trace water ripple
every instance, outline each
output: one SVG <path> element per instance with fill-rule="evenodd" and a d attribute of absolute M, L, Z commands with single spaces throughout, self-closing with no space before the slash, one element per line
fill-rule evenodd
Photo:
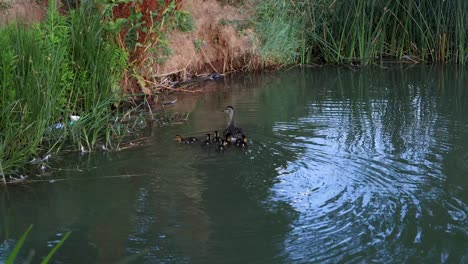
<path fill-rule="evenodd" d="M 370 117 L 379 113 L 360 114 L 362 119 L 350 121 L 346 117 L 353 114 L 349 108 L 343 108 L 346 102 L 325 101 L 320 105 L 310 105 L 311 116 L 290 122 L 279 122 L 272 128 L 278 139 L 276 145 L 287 151 L 295 153 L 298 158 L 288 162 L 287 166 L 278 170 L 278 181 L 273 188 L 275 194 L 272 200 L 287 201 L 300 215 L 286 241 L 284 247 L 291 260 L 313 262 L 355 261 L 365 259 L 372 261 L 400 261 L 398 256 L 390 258 L 381 252 L 384 245 L 390 241 L 394 244 L 425 246 L 432 237 L 425 233 L 429 227 L 421 220 L 446 211 L 446 217 L 452 224 L 442 232 L 461 232 L 466 235 L 467 207 L 461 200 L 451 199 L 433 210 L 425 204 L 440 204 L 443 192 L 439 186 L 433 183 L 442 183 L 445 179 L 439 160 L 441 154 L 450 147 L 445 143 L 440 144 L 430 137 L 435 131 L 425 126 L 432 126 L 439 120 L 433 120 L 418 127 L 404 132 L 400 135 L 407 144 L 399 148 L 395 147 L 392 136 L 382 131 L 383 125 Z M 376 252 L 371 256 L 359 256 L 364 249 Z M 421 137 L 430 139 L 423 144 L 416 139 Z M 441 260 L 446 261 L 448 253 L 442 253 Z M 411 251 L 402 247 L 401 251 Z M 311 247 L 315 251 L 307 253 Z M 453 231 L 455 226 L 458 231 Z"/>

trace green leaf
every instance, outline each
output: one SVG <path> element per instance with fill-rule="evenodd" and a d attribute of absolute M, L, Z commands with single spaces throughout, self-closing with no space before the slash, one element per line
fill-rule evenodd
<path fill-rule="evenodd" d="M 15 246 L 12 252 L 6 262 L 6 264 L 13 264 L 15 259 L 17 256 L 20 250 L 23 245 L 25 240 L 33 226 L 32 223 L 22 236 Z"/>

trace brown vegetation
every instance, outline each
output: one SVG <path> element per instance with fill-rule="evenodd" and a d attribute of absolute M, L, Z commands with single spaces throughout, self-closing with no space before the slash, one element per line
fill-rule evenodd
<path fill-rule="evenodd" d="M 38 1 L 36 0 L 0 0 L 0 24 L 4 24 L 13 21 L 19 21 L 27 23 L 33 23 L 41 21 L 45 14 L 45 9 L 47 0 Z"/>
<path fill-rule="evenodd" d="M 165 63 L 154 65 L 154 75 L 160 78 L 164 76 L 171 75 L 183 80 L 187 80 L 194 76 L 206 73 L 224 73 L 242 69 L 250 64 L 255 49 L 256 37 L 251 29 L 240 30 L 234 26 L 240 23 L 245 23 L 248 18 L 248 14 L 242 13 L 240 9 L 229 5 L 221 5 L 217 0 L 197 0 L 189 1 L 185 0 L 182 5 L 182 9 L 190 12 L 195 22 L 195 30 L 191 32 L 174 32 L 170 34 L 169 39 L 172 54 Z"/>

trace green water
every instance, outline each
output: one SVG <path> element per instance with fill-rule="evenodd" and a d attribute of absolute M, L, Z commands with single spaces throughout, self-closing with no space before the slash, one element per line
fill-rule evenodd
<path fill-rule="evenodd" d="M 112 153 L 78 154 L 54 157 L 45 175 L 32 178 L 46 181 L 1 190 L 0 215 L 0 256 L 4 259 L 29 224 L 35 224 L 21 252 L 18 264 L 33 253 L 34 264 L 45 256 L 67 231 L 74 231 L 54 258 L 54 263 L 114 263 L 123 259 L 135 263 L 340 263 L 468 263 L 468 68 L 393 66 L 389 68 L 350 69 L 346 68 L 297 69 L 271 74 L 236 76 L 223 82 L 205 84 L 213 92 L 192 96 L 179 95 L 178 105 L 166 111 L 191 112 L 188 123 L 150 130 L 143 146 Z M 232 147 L 223 153 L 196 145 L 180 145 L 172 140 L 175 134 L 200 136 L 215 129 L 223 130 L 226 120 L 222 111 L 226 105 L 233 105 L 238 111 L 238 123 L 248 135 L 250 146 L 244 151 Z"/>

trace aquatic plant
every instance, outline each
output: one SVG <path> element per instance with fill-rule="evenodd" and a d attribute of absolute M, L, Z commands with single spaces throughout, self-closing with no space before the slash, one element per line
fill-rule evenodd
<path fill-rule="evenodd" d="M 6 264 L 13 264 L 19 253 L 19 252 L 23 246 L 26 239 L 29 234 L 29 233 L 33 227 L 31 224 L 28 228 L 18 241 L 6 261 Z M 62 238 L 54 247 L 43 260 L 40 264 L 45 264 L 49 263 L 53 256 L 57 251 L 63 244 L 67 238 L 71 235 L 71 231 L 68 231 Z M 31 261 L 27 261 L 28 264 Z"/>

